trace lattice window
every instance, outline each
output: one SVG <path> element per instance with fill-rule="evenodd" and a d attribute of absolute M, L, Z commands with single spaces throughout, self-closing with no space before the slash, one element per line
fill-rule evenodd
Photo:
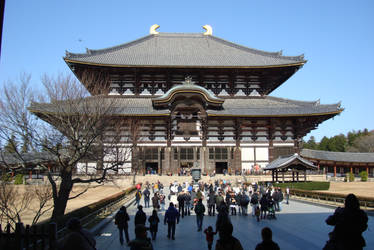
<path fill-rule="evenodd" d="M 180 159 L 183 160 L 191 160 L 195 159 L 193 157 L 193 148 L 180 148 Z"/>
<path fill-rule="evenodd" d="M 144 152 L 144 156 L 143 159 L 148 160 L 158 160 L 158 148 L 147 148 L 142 152 Z"/>

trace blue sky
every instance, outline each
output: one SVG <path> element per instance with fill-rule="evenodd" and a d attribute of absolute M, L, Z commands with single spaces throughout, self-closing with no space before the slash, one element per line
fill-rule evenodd
<path fill-rule="evenodd" d="M 374 76 L 374 1 L 368 0 L 343 1 L 327 0 L 300 1 L 276 0 L 202 1 L 153 1 L 142 0 L 134 1 L 58 0 L 6 0 L 2 47 L 0 63 L 0 84 L 16 79 L 22 71 L 32 74 L 33 86 L 40 87 L 40 76 L 45 73 L 53 75 L 70 71 L 62 59 L 66 50 L 77 53 L 85 52 L 85 48 L 100 49 L 124 43 L 148 35 L 150 26 L 156 23 L 161 26 L 158 31 L 163 32 L 203 32 L 202 25 L 209 24 L 213 27 L 213 35 L 249 47 L 267 51 L 276 51 L 283 50 L 283 54 L 290 56 L 305 54 L 308 63 L 292 77 L 270 95 L 299 100 L 313 101 L 319 99 L 323 105 L 341 101 L 345 110 L 338 116 L 325 122 L 307 136 L 315 136 L 319 141 L 324 135 L 329 136 L 365 128 L 374 129 Z"/>

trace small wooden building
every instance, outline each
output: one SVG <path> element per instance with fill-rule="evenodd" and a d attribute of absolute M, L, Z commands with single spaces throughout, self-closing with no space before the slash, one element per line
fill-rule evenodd
<path fill-rule="evenodd" d="M 299 180 L 300 174 L 302 174 L 304 178 L 304 181 L 306 181 L 307 170 L 317 170 L 317 167 L 311 162 L 303 158 L 296 153 L 293 155 L 280 157 L 275 160 L 266 166 L 264 170 L 272 171 L 272 182 L 278 182 L 280 177 L 279 174 L 281 174 L 281 182 L 290 181 L 294 182 Z"/>

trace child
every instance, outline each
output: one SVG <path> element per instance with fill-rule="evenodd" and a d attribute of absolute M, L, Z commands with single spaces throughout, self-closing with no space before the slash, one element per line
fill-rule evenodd
<path fill-rule="evenodd" d="M 208 227 L 208 228 L 204 230 L 204 232 L 206 235 L 206 239 L 208 243 L 208 249 L 210 250 L 212 249 L 213 239 L 215 234 L 217 234 L 217 232 L 213 232 L 213 230 L 211 226 Z"/>
<path fill-rule="evenodd" d="M 259 206 L 256 206 L 255 211 L 255 215 L 257 219 L 258 223 L 260 220 L 260 210 Z"/>

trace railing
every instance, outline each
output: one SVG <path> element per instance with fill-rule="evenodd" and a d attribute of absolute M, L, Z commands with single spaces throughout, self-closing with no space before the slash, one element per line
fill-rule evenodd
<path fill-rule="evenodd" d="M 1 224 L 0 227 L 0 249 L 12 249 L 16 250 L 31 249 L 35 250 L 38 249 L 44 250 L 45 249 L 53 250 L 57 249 L 56 224 L 51 222 L 49 225 L 37 226 L 33 226 L 31 227 L 27 224 L 25 228 L 22 223 L 17 223 L 14 233 L 9 229 L 11 228 L 10 223 L 6 225 L 4 233 L 1 229 Z"/>
<path fill-rule="evenodd" d="M 345 197 L 345 195 L 326 193 L 317 192 L 300 190 L 290 190 L 290 195 L 292 195 L 292 198 L 296 198 L 296 199 L 309 201 L 327 205 L 336 206 L 334 207 L 342 206 L 344 205 Z M 374 199 L 371 199 L 367 197 L 358 197 L 360 204 L 361 208 L 363 209 L 370 210 L 374 210 Z"/>
<path fill-rule="evenodd" d="M 114 201 L 99 209 L 91 213 L 80 219 L 82 226 L 86 228 L 90 228 L 97 224 L 97 223 L 116 211 L 121 207 L 124 203 L 129 202 L 128 206 L 133 203 L 129 201 L 134 200 L 134 196 L 135 195 L 131 194 L 129 195 L 125 195 L 119 199 Z M 59 239 L 65 237 L 68 231 L 66 227 L 63 228 L 57 231 L 57 234 Z"/>

